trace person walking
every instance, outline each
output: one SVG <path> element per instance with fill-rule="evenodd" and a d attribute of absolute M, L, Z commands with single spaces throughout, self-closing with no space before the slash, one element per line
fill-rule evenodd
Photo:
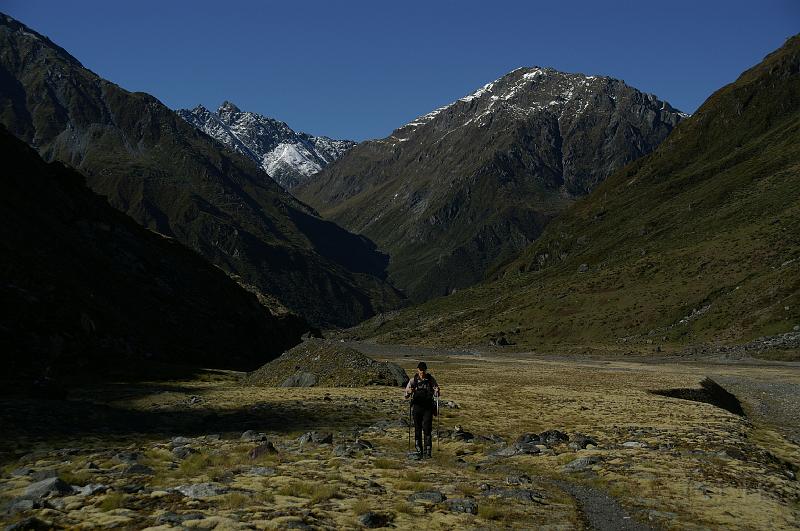
<path fill-rule="evenodd" d="M 411 411 L 414 423 L 415 433 L 415 447 L 418 458 L 430 458 L 432 454 L 432 426 L 433 416 L 438 413 L 435 409 L 435 398 L 440 396 L 440 388 L 434 377 L 427 372 L 427 366 L 426 362 L 419 362 L 416 373 L 409 381 L 405 389 L 405 399 L 411 398 Z"/>

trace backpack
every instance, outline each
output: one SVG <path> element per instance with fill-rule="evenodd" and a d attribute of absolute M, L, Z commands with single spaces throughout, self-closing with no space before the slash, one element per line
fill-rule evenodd
<path fill-rule="evenodd" d="M 412 404 L 419 405 L 430 406 L 434 401 L 434 397 L 433 380 L 431 376 L 424 380 L 419 379 L 418 375 L 414 375 L 414 383 L 411 385 L 414 390 L 412 400 Z"/>

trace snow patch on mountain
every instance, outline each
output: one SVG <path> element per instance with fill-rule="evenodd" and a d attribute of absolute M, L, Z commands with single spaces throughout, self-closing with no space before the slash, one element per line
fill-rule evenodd
<path fill-rule="evenodd" d="M 326 166 L 341 157 L 357 143 L 349 140 L 338 140 L 323 136 L 316 136 L 292 130 L 286 123 L 252 112 L 244 112 L 231 102 L 225 101 L 215 113 L 200 105 L 191 110 L 183 109 L 177 111 L 180 116 L 200 130 L 234 150 L 250 158 L 260 165 L 271 177 L 288 190 L 306 181 Z"/>

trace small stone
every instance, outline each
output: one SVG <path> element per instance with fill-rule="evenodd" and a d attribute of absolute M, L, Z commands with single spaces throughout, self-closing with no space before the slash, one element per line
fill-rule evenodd
<path fill-rule="evenodd" d="M 16 499 L 11 505 L 7 511 L 12 514 L 38 508 L 39 504 L 31 499 Z"/>
<path fill-rule="evenodd" d="M 199 483 L 197 484 L 192 484 L 179 486 L 174 489 L 173 490 L 182 494 L 187 497 L 196 499 L 221 495 L 227 493 L 229 489 L 221 485 L 213 483 Z"/>
<path fill-rule="evenodd" d="M 53 524 L 35 517 L 29 517 L 5 528 L 5 531 L 48 531 L 53 529 Z"/>
<path fill-rule="evenodd" d="M 183 437 L 184 436 L 179 436 L 174 438 L 170 442 L 170 447 L 175 448 L 185 446 L 194 442 L 191 438 Z"/>
<path fill-rule="evenodd" d="M 173 456 L 181 460 L 185 459 L 191 455 L 198 453 L 198 451 L 188 446 L 182 446 L 173 449 L 172 452 Z"/>
<path fill-rule="evenodd" d="M 626 448 L 646 448 L 647 444 L 642 442 L 636 441 L 628 441 L 622 444 L 622 446 Z"/>
<path fill-rule="evenodd" d="M 254 441 L 252 442 L 261 441 L 267 441 L 268 439 L 266 433 L 258 433 L 252 430 L 248 430 L 243 432 L 239 440 L 246 441 Z"/>
<path fill-rule="evenodd" d="M 412 502 L 419 502 L 436 504 L 442 502 L 446 499 L 445 495 L 440 492 L 436 491 L 423 491 L 412 494 L 407 499 Z"/>
<path fill-rule="evenodd" d="M 272 476 L 277 474 L 276 468 L 266 467 L 254 467 L 245 472 L 250 475 L 261 476 Z"/>
<path fill-rule="evenodd" d="M 786 477 L 793 481 L 796 480 L 796 475 L 793 471 L 789 470 L 787 470 L 783 473 L 787 476 Z"/>
<path fill-rule="evenodd" d="M 32 484 L 27 487 L 25 491 L 24 498 L 34 500 L 40 500 L 50 495 L 65 495 L 73 493 L 73 488 L 57 477 L 53 477 Z"/>
<path fill-rule="evenodd" d="M 510 457 L 515 455 L 519 452 L 515 446 L 508 446 L 494 451 L 489 455 L 496 457 Z"/>
<path fill-rule="evenodd" d="M 478 505 L 474 500 L 465 498 L 459 499 L 450 499 L 446 501 L 446 505 L 451 512 L 458 512 L 470 514 L 477 514 L 478 510 Z"/>
<path fill-rule="evenodd" d="M 585 273 L 589 271 L 589 269 L 588 264 L 584 263 L 583 263 L 579 265 L 578 269 L 578 273 Z"/>
<path fill-rule="evenodd" d="M 153 469 L 145 465 L 137 463 L 130 466 L 125 469 L 124 473 L 131 475 L 154 475 Z"/>
<path fill-rule="evenodd" d="M 557 430 L 549 430 L 539 434 L 539 438 L 544 445 L 551 446 L 569 441 L 569 436 L 564 433 Z"/>
<path fill-rule="evenodd" d="M 506 477 L 506 483 L 509 485 L 515 485 L 530 484 L 532 481 L 530 477 L 524 473 L 520 475 L 514 475 Z"/>
<path fill-rule="evenodd" d="M 333 437 L 332 433 L 328 432 L 321 432 L 311 431 L 313 432 L 308 432 L 302 435 L 297 441 L 302 445 L 311 442 L 319 444 L 331 444 L 333 441 Z"/>
<path fill-rule="evenodd" d="M 562 470 L 566 472 L 580 472 L 586 470 L 595 464 L 601 461 L 599 457 L 595 456 L 589 456 L 576 459 L 565 465 Z"/>
<path fill-rule="evenodd" d="M 38 482 L 47 479 L 58 477 L 58 472 L 53 469 L 46 469 L 44 470 L 32 471 L 29 475 L 32 482 Z"/>
<path fill-rule="evenodd" d="M 115 455 L 114 458 L 116 461 L 126 464 L 134 464 L 138 462 L 142 455 L 137 452 L 125 451 L 126 452 L 121 452 Z"/>
<path fill-rule="evenodd" d="M 88 496 L 103 492 L 109 489 L 109 486 L 101 484 L 91 484 L 91 483 L 84 486 L 79 486 L 73 487 L 76 495 L 81 496 Z"/>
<path fill-rule="evenodd" d="M 369 511 L 358 516 L 358 520 L 360 524 L 367 528 L 374 528 L 385 527 L 391 520 L 389 516 L 385 514 Z"/>
<path fill-rule="evenodd" d="M 505 499 L 511 499 L 523 502 L 540 502 L 544 497 L 541 493 L 528 489 L 514 489 L 490 488 L 482 493 L 483 496 L 492 497 L 497 497 Z"/>
<path fill-rule="evenodd" d="M 276 454 L 277 450 L 274 446 L 272 442 L 268 441 L 250 450 L 249 455 L 250 459 L 256 459 L 265 455 Z"/>

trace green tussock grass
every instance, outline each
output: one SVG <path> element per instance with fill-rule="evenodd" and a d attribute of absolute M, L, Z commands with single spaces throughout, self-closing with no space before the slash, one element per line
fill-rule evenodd
<path fill-rule="evenodd" d="M 98 508 L 103 511 L 108 511 L 116 509 L 123 508 L 127 499 L 126 495 L 120 492 L 115 491 L 106 495 L 99 504 Z"/>

